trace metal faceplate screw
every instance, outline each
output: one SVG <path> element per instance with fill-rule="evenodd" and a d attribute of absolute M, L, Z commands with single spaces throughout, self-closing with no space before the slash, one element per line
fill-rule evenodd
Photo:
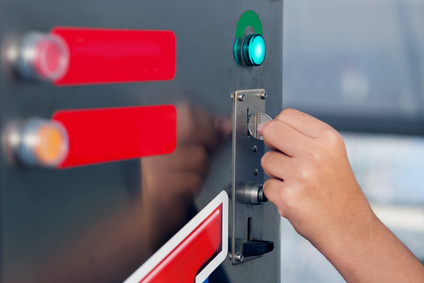
<path fill-rule="evenodd" d="M 254 169 L 253 174 L 254 175 L 256 176 L 257 174 L 258 176 L 259 170 L 257 169 L 258 168 Z"/>
<path fill-rule="evenodd" d="M 241 93 L 242 94 L 238 94 L 238 100 L 240 101 L 244 101 L 245 99 L 245 94 Z"/>
<path fill-rule="evenodd" d="M 253 152 L 257 152 L 257 148 L 258 149 L 256 145 L 254 145 L 252 149 Z"/>
<path fill-rule="evenodd" d="M 267 97 L 267 92 L 261 92 L 260 95 L 261 100 L 262 99 L 266 99 Z"/>
<path fill-rule="evenodd" d="M 234 257 L 235 260 L 239 262 L 243 262 L 244 261 L 244 257 L 243 255 L 238 253 L 238 255 L 237 253 Z M 231 253 L 229 253 L 228 256 L 228 257 L 231 261 L 233 257 Z"/>
<path fill-rule="evenodd" d="M 245 257 L 241 254 L 236 254 L 235 257 L 236 260 L 240 262 L 243 262 L 244 258 Z"/>

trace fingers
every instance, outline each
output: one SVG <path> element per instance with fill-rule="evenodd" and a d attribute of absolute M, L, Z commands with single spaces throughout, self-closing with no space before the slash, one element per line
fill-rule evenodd
<path fill-rule="evenodd" d="M 321 133 L 331 128 L 329 125 L 305 113 L 301 112 L 297 110 L 288 108 L 282 111 L 275 119 L 276 120 L 283 122 L 300 132 L 307 136 L 315 138 L 320 136 Z"/>
<path fill-rule="evenodd" d="M 267 175 L 271 178 L 277 178 L 275 179 L 285 180 L 287 176 L 290 176 L 292 167 L 289 164 L 292 158 L 288 156 L 283 153 L 275 151 L 271 151 L 266 153 L 265 153 L 261 160 L 261 164 L 264 171 L 266 175 Z"/>
<path fill-rule="evenodd" d="M 310 137 L 306 136 L 293 128 L 287 124 L 278 120 L 274 120 L 267 123 L 263 129 L 262 133 L 264 140 L 265 144 L 272 150 L 277 150 L 282 152 L 291 157 L 301 154 L 310 142 Z"/>
<path fill-rule="evenodd" d="M 281 180 L 273 179 L 271 179 L 265 182 L 263 187 L 264 193 L 268 200 L 274 204 L 277 208 L 280 215 L 283 217 L 287 218 L 287 205 L 285 204 L 286 196 L 285 198 L 286 191 L 284 188 L 285 183 Z"/>

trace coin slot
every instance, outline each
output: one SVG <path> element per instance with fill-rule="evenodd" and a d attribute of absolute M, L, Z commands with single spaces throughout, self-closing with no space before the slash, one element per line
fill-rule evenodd
<path fill-rule="evenodd" d="M 250 110 L 251 109 L 247 108 L 247 114 L 246 118 L 247 117 L 246 122 L 247 126 L 249 124 L 250 114 Z M 249 129 L 247 129 L 247 135 L 248 137 L 251 136 Z"/>
<path fill-rule="evenodd" d="M 250 241 L 251 239 L 251 231 L 252 217 L 250 217 L 246 220 L 248 220 L 247 223 L 247 240 Z"/>

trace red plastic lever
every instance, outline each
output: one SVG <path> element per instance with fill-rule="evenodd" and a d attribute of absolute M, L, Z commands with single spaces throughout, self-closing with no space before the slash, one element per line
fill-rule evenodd
<path fill-rule="evenodd" d="M 102 109 L 72 110 L 58 111 L 53 115 L 52 119 L 61 123 L 65 128 L 68 134 L 69 142 L 69 152 L 67 157 L 63 163 L 57 167 L 62 168 L 93 164 L 98 163 L 163 154 L 167 154 L 173 152 L 176 146 L 176 108 L 172 105 L 157 106 L 131 107 Z"/>
<path fill-rule="evenodd" d="M 68 72 L 61 78 L 53 83 L 58 86 L 67 85 L 95 84 L 170 80 L 174 78 L 176 70 L 176 35 L 171 31 L 137 30 L 105 29 L 65 27 L 56 27 L 50 32 L 62 37 L 68 46 L 70 54 Z"/>

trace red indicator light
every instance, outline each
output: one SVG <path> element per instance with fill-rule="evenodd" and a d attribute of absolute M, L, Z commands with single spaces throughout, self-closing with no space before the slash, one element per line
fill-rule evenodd
<path fill-rule="evenodd" d="M 60 36 L 35 32 L 31 32 L 22 37 L 18 50 L 18 55 L 15 62 L 12 63 L 21 77 L 27 79 L 36 79 L 46 81 L 51 81 L 60 80 L 64 76 L 68 69 L 69 59 L 69 51 L 66 43 Z"/>
<path fill-rule="evenodd" d="M 68 155 L 64 162 L 57 167 L 62 168 L 94 164 L 104 162 L 108 162 L 133 158 L 172 153 L 176 146 L 176 108 L 172 105 L 165 105 L 161 106 L 130 107 L 118 108 L 99 109 L 79 110 L 71 110 L 59 111 L 55 113 L 52 119 L 61 123 L 68 133 L 69 145 Z"/>
<path fill-rule="evenodd" d="M 65 160 L 68 153 L 68 138 L 66 130 L 60 123 L 53 121 L 37 118 L 32 118 L 24 122 L 11 124 L 6 131 L 5 140 L 6 151 L 13 161 L 17 160 L 20 164 L 28 166 L 56 167 Z"/>
<path fill-rule="evenodd" d="M 70 85 L 116 83 L 173 80 L 176 70 L 176 35 L 171 31 L 133 30 L 57 27 L 50 32 L 60 36 L 67 43 L 70 54 L 69 68 L 64 77 L 55 81 L 55 85 Z"/>

